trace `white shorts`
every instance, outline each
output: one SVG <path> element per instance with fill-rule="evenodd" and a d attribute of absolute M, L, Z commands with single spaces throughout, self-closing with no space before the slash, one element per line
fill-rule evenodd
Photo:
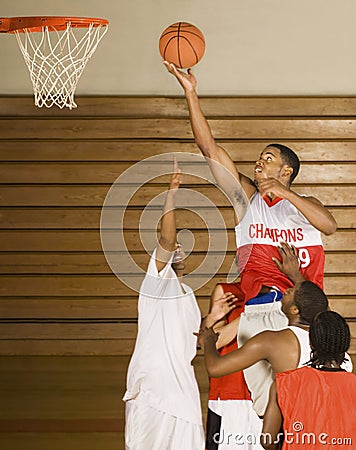
<path fill-rule="evenodd" d="M 136 400 L 128 400 L 125 405 L 125 450 L 204 450 L 205 446 L 204 441 L 204 430 L 202 425 L 194 424 L 153 408 Z"/>
<path fill-rule="evenodd" d="M 245 311 L 241 315 L 238 332 L 238 343 L 239 347 L 252 337 L 263 331 L 270 330 L 278 331 L 287 328 L 289 321 L 281 309 L 281 301 L 275 301 L 277 302 L 255 305 L 245 305 Z M 270 387 L 273 381 L 273 372 L 272 368 L 266 360 L 258 362 L 244 371 L 245 380 L 250 391 L 254 409 L 259 416 L 263 416 L 268 403 Z"/>
<path fill-rule="evenodd" d="M 260 436 L 262 429 L 262 421 L 253 409 L 251 400 L 209 400 L 208 404 L 208 408 L 216 414 L 221 417 L 221 422 L 220 431 L 212 436 L 214 443 L 218 443 L 218 450 L 264 450 L 260 444 Z"/>

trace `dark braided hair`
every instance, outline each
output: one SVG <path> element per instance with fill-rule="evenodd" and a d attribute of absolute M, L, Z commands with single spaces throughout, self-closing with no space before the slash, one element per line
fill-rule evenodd
<path fill-rule="evenodd" d="M 273 147 L 277 148 L 280 152 L 280 155 L 284 163 L 293 169 L 293 171 L 290 177 L 290 184 L 292 183 L 298 174 L 300 167 L 300 162 L 298 157 L 294 151 L 288 147 L 284 145 L 276 143 L 271 144 L 267 145 L 267 149 L 269 147 Z"/>
<path fill-rule="evenodd" d="M 325 311 L 317 314 L 311 324 L 309 333 L 311 348 L 312 348 L 311 359 L 309 363 L 312 367 L 316 367 L 330 363 L 335 362 L 339 365 L 345 360 L 345 353 L 348 349 L 350 345 L 350 330 L 348 325 L 344 318 L 334 311 Z"/>
<path fill-rule="evenodd" d="M 326 311 L 328 308 L 328 300 L 323 290 L 314 283 L 305 279 L 295 291 L 293 303 L 296 305 L 299 310 L 299 314 L 301 323 L 308 325 L 310 325 L 315 315 L 322 311 Z"/>

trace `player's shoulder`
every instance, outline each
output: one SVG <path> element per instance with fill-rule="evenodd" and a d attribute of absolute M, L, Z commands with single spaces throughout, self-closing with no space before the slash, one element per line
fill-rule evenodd
<path fill-rule="evenodd" d="M 275 343 L 286 337 L 289 333 L 288 329 L 284 329 L 282 330 L 266 330 L 261 332 L 255 336 L 256 340 L 256 341 L 265 343 L 263 344 L 265 345 L 275 345 Z"/>
<path fill-rule="evenodd" d="M 265 335 L 265 339 L 269 344 L 273 346 L 278 342 L 289 340 L 292 335 L 293 337 L 293 334 L 289 328 L 284 328 L 286 329 L 278 330 L 268 330 L 264 331 Z"/>

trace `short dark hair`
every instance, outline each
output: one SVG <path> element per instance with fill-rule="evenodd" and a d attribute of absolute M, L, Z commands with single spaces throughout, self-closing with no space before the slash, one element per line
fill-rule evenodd
<path fill-rule="evenodd" d="M 300 167 L 300 163 L 299 159 L 297 155 L 293 150 L 283 144 L 273 143 L 266 146 L 269 147 L 273 147 L 277 148 L 280 152 L 281 157 L 283 162 L 287 165 L 293 169 L 293 171 L 290 177 L 290 185 L 294 180 L 299 172 Z"/>
<path fill-rule="evenodd" d="M 323 290 L 313 282 L 306 280 L 304 280 L 298 287 L 295 291 L 293 303 L 296 305 L 299 310 L 300 320 L 303 323 L 309 325 L 317 314 L 328 309 L 328 300 Z"/>
<path fill-rule="evenodd" d="M 349 349 L 351 339 L 349 326 L 344 318 L 334 311 L 324 311 L 315 316 L 311 324 L 309 333 L 312 350 L 310 365 L 314 366 L 323 365 L 334 361 L 339 365 L 345 360 L 345 352 Z"/>

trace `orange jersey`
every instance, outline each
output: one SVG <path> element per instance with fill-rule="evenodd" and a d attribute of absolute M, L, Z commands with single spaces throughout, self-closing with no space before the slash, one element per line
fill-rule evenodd
<path fill-rule="evenodd" d="M 285 438 L 283 446 L 283 450 L 317 449 L 336 448 L 352 449 L 356 448 L 356 376 L 352 373 L 341 371 L 324 371 L 308 367 L 304 367 L 296 370 L 276 374 L 278 402 L 284 419 L 283 425 Z"/>

